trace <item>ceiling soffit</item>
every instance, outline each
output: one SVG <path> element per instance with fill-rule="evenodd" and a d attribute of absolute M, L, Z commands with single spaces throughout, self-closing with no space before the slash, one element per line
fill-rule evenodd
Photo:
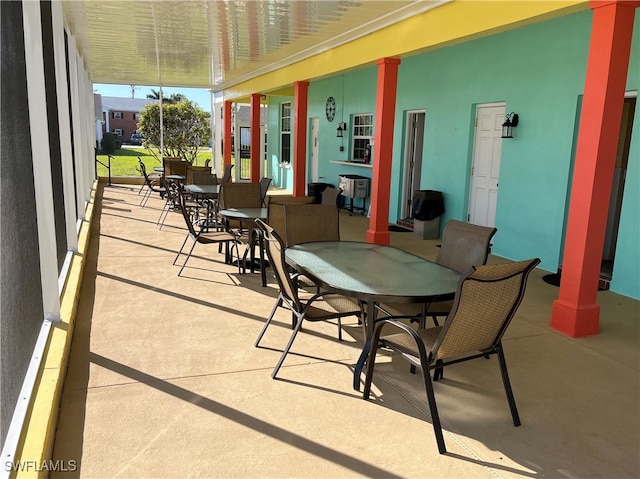
<path fill-rule="evenodd" d="M 293 80 L 313 79 L 360 66 L 384 56 L 400 56 L 493 32 L 588 7 L 587 0 L 515 1 L 469 0 L 465 1 L 389 0 L 183 0 L 63 0 L 66 22 L 93 82 L 98 83 L 179 86 L 223 91 L 232 98 L 252 93 L 278 90 L 291 84 Z"/>
<path fill-rule="evenodd" d="M 190 0 L 178 1 L 64 0 L 63 4 L 68 25 L 75 38 L 81 55 L 85 58 L 91 79 L 97 83 L 142 84 L 209 88 L 218 90 L 260 74 L 327 50 L 432 6 L 435 2 L 410 0 L 372 1 L 328 0 L 317 1 L 297 0 L 219 1 Z"/>

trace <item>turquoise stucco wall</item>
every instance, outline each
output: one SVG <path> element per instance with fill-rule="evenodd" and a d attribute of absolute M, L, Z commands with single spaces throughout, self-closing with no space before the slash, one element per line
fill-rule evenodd
<path fill-rule="evenodd" d="M 469 184 L 473 147 L 473 122 L 477 103 L 506 102 L 506 112 L 514 111 L 520 114 L 520 123 L 515 132 L 516 139 L 503 141 L 496 221 L 498 232 L 494 240 L 493 253 L 512 259 L 539 255 L 544 269 L 554 270 L 558 266 L 577 101 L 583 86 L 591 14 L 587 12 L 458 45 L 403 60 L 399 76 L 399 92 L 398 111 L 402 120 L 402 111 L 424 107 L 426 111 L 425 139 L 421 188 L 443 190 L 447 212 L 441 222 L 449 218 L 466 219 L 468 210 Z M 396 161 L 393 181 L 397 188 L 401 185 L 401 161 Z M 402 142 L 396 142 L 394 157 L 402 158 Z M 402 123 L 396 125 L 396 137 L 402 133 Z"/>
<path fill-rule="evenodd" d="M 313 82 L 309 89 L 309 103 L 308 114 L 309 118 L 318 117 L 320 126 L 319 135 L 320 148 L 319 153 L 319 181 L 329 183 L 337 186 L 339 174 L 355 174 L 371 178 L 372 168 L 331 163 L 333 161 L 346 161 L 350 159 L 351 136 L 348 132 L 341 141 L 337 136 L 338 122 L 346 122 L 349 132 L 352 127 L 352 115 L 357 114 L 374 113 L 375 109 L 376 85 L 376 77 L 377 73 L 374 66 L 334 77 L 330 79 Z M 326 119 L 325 108 L 326 101 L 329 96 L 333 96 L 336 102 L 336 113 L 334 121 L 330 122 Z M 340 145 L 344 145 L 344 151 L 340 151 Z"/>
<path fill-rule="evenodd" d="M 473 145 L 475 107 L 481 103 L 506 102 L 506 112 L 515 111 L 521 116 L 514 140 L 503 140 L 496 223 L 498 230 L 492 252 L 509 260 L 536 256 L 542 259 L 541 268 L 554 272 L 562 260 L 564 228 L 575 144 L 578 106 L 583 90 L 590 34 L 592 13 L 588 11 L 403 59 L 399 70 L 391 188 L 390 222 L 398 220 L 402 190 L 404 125 L 407 110 L 422 110 L 426 112 L 421 188 L 444 191 L 446 211 L 441 226 L 450 218 L 466 219 Z M 335 132 L 338 121 L 346 121 L 351 128 L 351 115 L 375 111 L 376 67 L 371 67 L 310 83 L 308 117 L 320 117 L 320 174 L 325 182 L 334 183 L 340 173 L 351 173 L 371 177 L 371 169 L 335 164 L 331 160 L 346 160 L 350 145 L 345 137 L 345 152 L 339 152 L 340 141 Z M 640 299 L 640 105 L 637 104 L 611 290 Z M 640 15 L 637 15 L 626 90 L 636 92 L 640 87 Z M 329 123 L 325 117 L 325 100 L 332 95 L 337 103 L 336 121 Z"/>

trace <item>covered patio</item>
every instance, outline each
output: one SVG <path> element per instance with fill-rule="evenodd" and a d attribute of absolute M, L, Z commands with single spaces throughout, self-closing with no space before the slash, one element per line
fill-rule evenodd
<path fill-rule="evenodd" d="M 4 467 L 0 477 L 516 477 L 637 477 L 640 466 L 640 326 L 638 234 L 638 35 L 637 0 L 562 0 L 551 2 L 454 1 L 326 2 L 287 0 L 255 2 L 201 0 L 189 2 L 34 1 L 3 2 L 2 215 L 2 301 L 0 434 Z M 281 310 L 259 349 L 252 345 L 278 294 L 272 276 L 264 289 L 257 274 L 242 274 L 222 261 L 216 249 L 199 246 L 181 278 L 171 263 L 186 233 L 180 217 L 172 214 L 160 232 L 155 224 L 163 204 L 157 197 L 141 210 L 137 179 L 107 187 L 96 178 L 93 85 L 100 82 L 210 88 L 216 140 L 231 138 L 232 104 L 251 103 L 251 150 L 260 151 L 260 104 L 270 102 L 268 161 L 275 166 L 274 183 L 300 197 L 310 182 L 354 168 L 370 175 L 370 217 L 340 213 L 342 239 L 393 245 L 433 260 L 439 240 L 418 240 L 410 233 L 388 232 L 388 224 L 401 218 L 404 190 L 447 187 L 447 216 L 471 222 L 469 197 L 478 104 L 521 112 L 518 138 L 505 143 L 497 226 L 502 236 L 489 262 L 547 256 L 547 269 L 535 270 L 504 347 L 523 426 L 512 426 L 496 360 L 482 360 L 448 367 L 435 391 L 449 452 L 438 455 L 420 378 L 392 354 L 380 359 L 369 402 L 351 387 L 352 369 L 361 349 L 362 333 L 355 321 L 345 326 L 345 341 L 338 342 L 334 324 L 307 325 L 275 381 L 269 375 L 289 335 L 290 316 Z M 620 130 L 625 128 L 628 171 L 624 202 L 620 190 L 614 291 L 596 291 Z M 424 167 L 411 186 L 404 140 L 425 138 Z M 345 149 L 335 130 L 337 120 L 359 121 L 376 116 L 375 128 L 364 139 L 352 129 Z M 212 160 L 217 172 L 231 161 L 230 141 L 216 141 Z M 375 145 L 371 165 L 354 165 L 356 141 Z M 435 121 L 410 138 L 403 122 L 420 116 Z M 561 288 L 546 284 L 541 277 L 563 265 Z M 324 132 L 322 154 L 314 158 L 312 132 Z M 339 96 L 342 109 L 334 124 L 330 101 Z M 257 183 L 262 175 L 254 154 L 250 181 Z M 529 201 L 548 196 L 545 208 Z"/>
<path fill-rule="evenodd" d="M 224 264 L 215 247 L 198 246 L 182 278 L 171 263 L 186 233 L 179 214 L 171 214 L 161 232 L 155 224 L 162 202 L 154 198 L 141 210 L 136 185 L 97 186 L 90 240 L 53 451 L 53 459 L 78 464 L 77 472 L 54 474 L 50 477 L 517 477 L 637 477 L 639 465 L 639 345 L 638 302 L 608 291 L 597 294 L 602 310 L 600 335 L 574 340 L 549 329 L 548 319 L 557 288 L 542 281 L 543 271 L 533 271 L 523 303 L 503 342 L 523 426 L 512 427 L 496 359 L 469 362 L 446 368 L 444 380 L 436 383 L 436 394 L 449 452 L 438 455 L 420 376 L 410 374 L 406 363 L 391 356 L 379 360 L 370 402 L 351 388 L 352 370 L 361 348 L 361 330 L 354 321 L 344 326 L 344 342 L 338 342 L 335 324 L 307 324 L 275 381 L 269 375 L 290 333 L 290 315 L 282 309 L 277 314 L 277 326 L 269 329 L 260 349 L 252 345 L 275 300 L 278 285 L 269 271 L 267 289 L 260 286 L 260 274 L 238 275 L 236 267 Z M 417 240 L 412 233 L 391 233 L 391 244 L 431 259 L 436 256 L 438 240 Z M 340 213 L 342 240 L 364 240 L 368 223 L 365 216 Z M 492 255 L 490 262 L 503 261 Z"/>

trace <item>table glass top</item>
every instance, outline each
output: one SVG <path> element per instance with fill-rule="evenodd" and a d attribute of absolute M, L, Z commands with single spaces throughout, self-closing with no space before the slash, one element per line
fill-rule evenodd
<path fill-rule="evenodd" d="M 219 193 L 220 185 L 206 185 L 190 184 L 185 186 L 186 189 L 192 193 L 199 194 L 215 194 Z"/>
<path fill-rule="evenodd" d="M 365 300 L 374 297 L 376 301 L 395 302 L 426 302 L 453 298 L 460 275 L 459 273 L 402 250 L 392 247 L 360 242 L 332 241 L 300 244 L 287 248 L 285 254 L 287 259 L 296 269 L 317 279 L 324 286 L 336 291 Z"/>
<path fill-rule="evenodd" d="M 266 219 L 267 215 L 267 208 L 231 208 L 229 209 L 224 209 L 220 211 L 220 215 L 226 218 L 230 219 L 249 220 L 253 220 L 258 218 L 262 219 Z"/>

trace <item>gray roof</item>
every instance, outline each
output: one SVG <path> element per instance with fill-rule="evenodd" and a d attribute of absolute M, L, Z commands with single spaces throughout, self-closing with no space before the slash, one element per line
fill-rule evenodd
<path fill-rule="evenodd" d="M 123 111 L 140 112 L 148 103 L 158 103 L 158 100 L 133 98 L 123 98 L 102 96 L 102 111 L 106 112 L 109 111 Z"/>
<path fill-rule="evenodd" d="M 250 123 L 251 119 L 251 106 L 242 104 L 237 106 L 237 121 L 240 123 Z M 260 120 L 260 124 L 267 124 L 268 108 L 263 107 L 259 110 L 261 110 Z"/>

